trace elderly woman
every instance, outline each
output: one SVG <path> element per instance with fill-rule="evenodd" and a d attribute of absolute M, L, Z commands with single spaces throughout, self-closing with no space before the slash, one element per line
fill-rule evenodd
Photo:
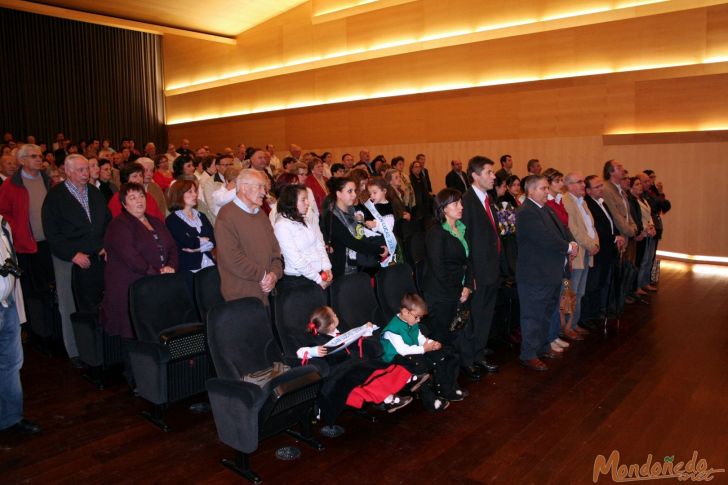
<path fill-rule="evenodd" d="M 410 172 L 409 179 L 415 195 L 415 211 L 413 219 L 421 223 L 425 223 L 431 216 L 432 205 L 431 198 L 429 194 L 426 180 L 422 170 L 422 165 L 419 161 L 415 161 L 410 164 Z"/>
<path fill-rule="evenodd" d="M 112 176 L 112 168 L 110 160 L 106 159 L 99 159 L 98 162 L 99 171 L 98 178 L 98 187 L 106 199 L 107 204 L 118 190 L 117 186 L 111 182 Z"/>
<path fill-rule="evenodd" d="M 198 191 L 196 183 L 190 180 L 179 180 L 169 190 L 170 215 L 166 219 L 167 228 L 175 240 L 178 249 L 179 271 L 196 272 L 203 268 L 215 265 L 212 251 L 215 247 L 214 230 L 207 217 L 196 209 L 198 201 Z"/>
<path fill-rule="evenodd" d="M 329 183 L 330 197 L 332 204 L 323 221 L 323 232 L 325 241 L 331 250 L 329 257 L 331 262 L 333 277 L 357 272 L 361 269 L 357 264 L 357 253 L 378 257 L 382 261 L 389 255 L 386 245 L 375 244 L 368 241 L 362 237 L 358 222 L 354 213 L 354 207 L 357 202 L 356 183 L 351 178 L 330 178 Z"/>
<path fill-rule="evenodd" d="M 100 314 L 100 320 L 107 333 L 127 339 L 134 339 L 134 332 L 129 318 L 128 305 L 129 286 L 135 281 L 145 276 L 169 273 L 174 273 L 178 266 L 178 256 L 176 244 L 162 221 L 147 214 L 147 199 L 143 186 L 134 182 L 123 184 L 118 193 L 123 212 L 108 225 L 104 242 L 107 258 L 105 273 L 105 291 Z M 125 374 L 129 383 L 133 388 L 133 381 L 128 356 L 125 356 Z"/>
<path fill-rule="evenodd" d="M 453 344 L 460 329 L 450 330 L 450 326 L 456 316 L 458 307 L 467 301 L 473 288 L 473 281 L 469 269 L 468 257 L 470 250 L 465 235 L 467 229 L 461 221 L 463 210 L 460 191 L 447 188 L 438 193 L 435 200 L 437 223 L 428 230 L 426 240 L 428 268 L 424 278 L 423 289 L 430 313 L 429 326 L 431 338 L 446 344 Z"/>
<path fill-rule="evenodd" d="M 192 157 L 181 155 L 174 160 L 173 167 L 173 176 L 174 180 L 170 182 L 170 186 L 178 179 L 183 176 L 195 175 L 195 162 Z"/>
<path fill-rule="evenodd" d="M 277 215 L 274 225 L 275 236 L 279 243 L 285 263 L 284 275 L 279 284 L 282 288 L 290 288 L 307 284 L 315 284 L 324 289 L 329 286 L 333 278 L 331 271 L 331 265 L 318 224 L 308 224 L 305 218 L 309 211 L 310 204 L 306 188 L 301 185 L 286 185 L 281 191 L 276 205 Z"/>
<path fill-rule="evenodd" d="M 120 171 L 120 179 L 122 184 L 129 183 L 139 184 L 143 186 L 144 180 L 144 168 L 141 164 L 134 162 L 129 162 Z M 154 198 L 147 192 L 145 192 L 146 201 L 146 210 L 148 214 L 164 222 L 164 216 L 161 211 Z M 109 201 L 108 206 L 113 218 L 116 217 L 122 213 L 122 206 L 119 193 L 115 193 Z"/>
<path fill-rule="evenodd" d="M 328 194 L 327 183 L 328 179 L 324 174 L 324 162 L 319 158 L 313 158 L 309 164 L 309 169 L 310 175 L 306 178 L 305 185 L 312 191 L 319 213 L 322 208 L 324 200 Z"/>

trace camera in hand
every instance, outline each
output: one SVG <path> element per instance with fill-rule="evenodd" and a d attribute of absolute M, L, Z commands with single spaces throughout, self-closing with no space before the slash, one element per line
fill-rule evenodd
<path fill-rule="evenodd" d="M 23 270 L 10 258 L 7 258 L 3 264 L 0 268 L 0 276 L 5 277 L 9 275 L 12 275 L 18 278 L 21 276 Z"/>

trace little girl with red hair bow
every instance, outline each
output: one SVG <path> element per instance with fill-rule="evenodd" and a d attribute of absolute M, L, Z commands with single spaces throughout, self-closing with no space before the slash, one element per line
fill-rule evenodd
<path fill-rule="evenodd" d="M 395 395 L 412 379 L 412 374 L 402 366 L 383 363 L 377 359 L 368 359 L 362 348 L 362 343 L 360 339 L 357 353 L 346 350 L 334 353 L 332 349 L 326 348 L 325 344 L 338 335 L 339 319 L 331 307 L 323 306 L 314 310 L 306 326 L 306 334 L 299 341 L 311 345 L 298 348 L 297 355 L 302 361 L 302 365 L 309 363 L 321 369 L 324 380 L 319 401 L 321 417 L 326 426 L 321 430 L 340 428 L 333 423 L 345 406 L 360 408 L 367 402 L 379 403 L 383 409 L 392 412 L 403 407 L 411 402 L 412 397 Z M 371 336 L 374 329 L 369 321 L 370 330 L 363 338 Z M 320 360 L 326 361 L 324 365 L 319 364 Z"/>

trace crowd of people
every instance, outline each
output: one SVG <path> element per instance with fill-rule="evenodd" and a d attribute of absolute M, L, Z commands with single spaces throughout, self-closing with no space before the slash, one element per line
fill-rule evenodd
<path fill-rule="evenodd" d="M 457 382 L 461 378 L 477 382 L 485 372 L 498 372 L 488 346 L 498 296 L 504 287 L 517 289 L 519 316 L 509 334 L 520 347 L 520 363 L 536 371 L 549 370 L 543 359 L 557 358 L 615 311 L 615 288 L 627 288 L 626 303 L 648 303 L 647 294 L 656 291 L 655 253 L 662 234 L 661 216 L 671 208 L 653 171 L 646 170 L 631 177 L 618 160 L 608 160 L 599 176 L 541 168 L 539 160 L 530 160 L 526 177 L 514 175 L 511 155 L 500 156 L 500 169 L 489 157 L 473 156 L 466 166 L 454 159 L 443 189 L 435 194 L 423 153 L 406 165 L 404 157 L 371 156 L 367 149 L 360 150 L 358 161 L 347 152 L 336 162 L 332 153 L 306 153 L 293 143 L 287 156 L 279 159 L 272 144 L 258 149 L 241 144 L 214 154 L 205 145 L 192 151 L 188 139 L 158 155 L 153 142 L 138 151 L 132 139 L 123 139 L 117 151 L 109 140 L 92 139 L 75 145 L 60 132 L 50 147 L 30 137 L 20 143 L 5 133 L 0 161 L 0 214 L 2 218 L 3 260 L 18 270 L 2 276 L 0 395 L 3 402 L 0 428 L 35 434 L 41 427 L 23 418 L 19 370 L 22 364 L 19 325 L 28 316 L 51 320 L 55 311 L 60 313 L 63 344 L 73 366 L 82 367 L 70 319 L 75 307 L 70 275 L 77 268 L 76 291 L 89 291 L 93 280 L 82 275 L 103 272 L 105 287 L 99 318 L 107 334 L 135 339 L 128 311 L 128 288 L 135 281 L 147 275 L 183 272 L 191 286 L 193 273 L 216 264 L 225 301 L 254 296 L 268 307 L 273 290 L 293 291 L 306 285 L 327 289 L 336 278 L 361 271 L 373 276 L 380 269 L 405 262 L 418 269 L 419 294 L 401 295 L 401 310 L 383 327 L 378 339 L 382 349 L 362 371 L 364 382 L 376 373 L 388 373 L 387 385 L 375 393 L 363 392 L 357 379 L 337 391 L 337 404 L 372 400 L 392 412 L 412 401 L 404 391 L 419 391 L 427 408 L 438 412 L 469 395 Z M 323 343 L 337 335 L 337 317 L 329 307 L 312 313 L 310 336 L 298 353 L 302 360 L 329 359 Z M 124 373 L 131 389 L 135 379 L 126 355 Z M 620 271 L 624 264 L 633 266 L 633 272 Z"/>

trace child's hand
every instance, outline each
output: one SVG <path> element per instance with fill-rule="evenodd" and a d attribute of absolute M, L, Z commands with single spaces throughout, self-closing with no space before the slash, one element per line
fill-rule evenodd
<path fill-rule="evenodd" d="M 373 327 L 373 323 L 371 322 L 367 322 L 365 325 L 370 328 Z"/>
<path fill-rule="evenodd" d="M 423 347 L 425 352 L 429 352 L 435 350 L 437 350 L 436 346 L 437 342 L 432 340 L 428 340 L 424 343 Z"/>
<path fill-rule="evenodd" d="M 327 355 L 328 351 L 328 349 L 324 346 L 319 346 L 317 349 L 318 356 L 321 357 Z"/>
<path fill-rule="evenodd" d="M 368 228 L 373 230 L 377 225 L 377 224 L 376 220 L 373 220 L 369 221 L 365 221 L 365 224 Z"/>
<path fill-rule="evenodd" d="M 411 216 L 410 213 L 406 212 L 404 212 L 403 215 L 403 219 L 409 221 L 411 220 Z"/>

